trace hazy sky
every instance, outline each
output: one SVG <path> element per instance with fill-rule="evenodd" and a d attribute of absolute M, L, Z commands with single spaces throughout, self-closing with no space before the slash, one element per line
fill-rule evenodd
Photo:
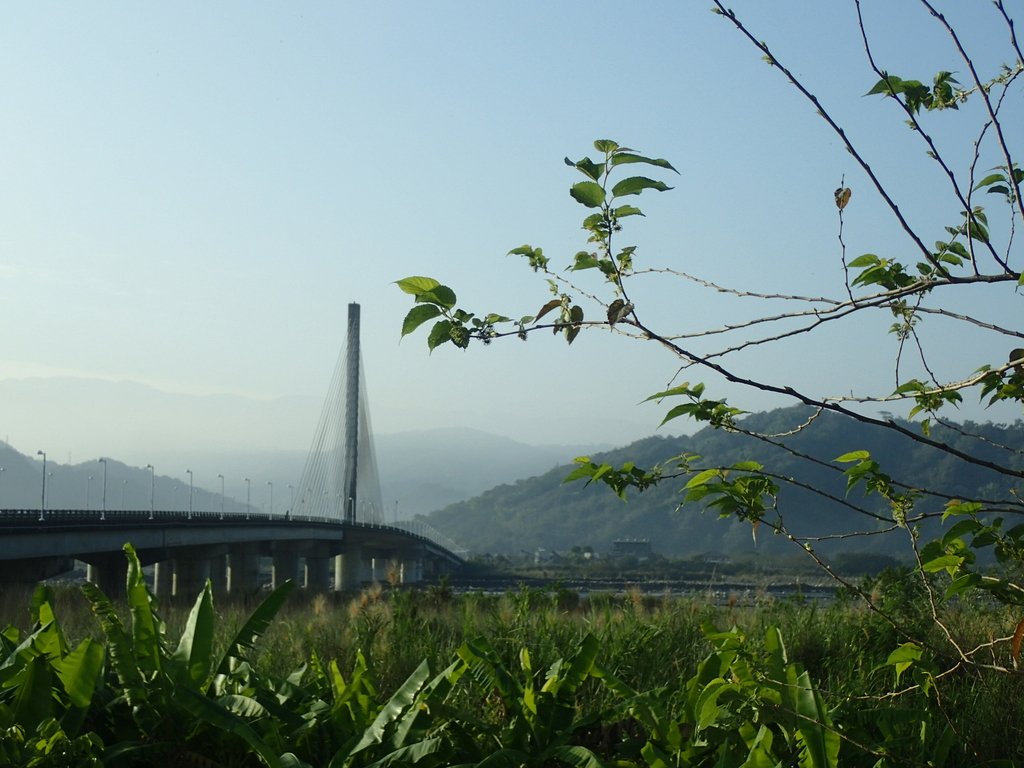
<path fill-rule="evenodd" d="M 374 426 L 383 433 L 445 425 L 477 427 L 530 442 L 622 442 L 653 432 L 663 408 L 635 405 L 671 379 L 677 365 L 662 352 L 597 332 L 582 334 L 572 348 L 549 336 L 461 352 L 449 346 L 428 356 L 423 333 L 399 343 L 401 321 L 411 304 L 392 282 L 407 275 L 431 275 L 451 285 L 471 309 L 532 315 L 547 298 L 546 285 L 506 251 L 528 241 L 563 259 L 585 246 L 579 225 L 584 212 L 566 193 L 576 178 L 561 158 L 593 155 L 592 140 L 609 137 L 674 163 L 674 192 L 638 199 L 649 218 L 632 221 L 621 242 L 639 242 L 638 264 L 670 266 L 747 290 L 842 296 L 834 190 L 843 175 L 854 191 L 845 229 L 850 258 L 866 251 L 917 260 L 835 135 L 734 28 L 699 2 L 602 2 L 167 3 L 7 4 L 0 27 L 0 378 L 64 375 L 144 382 L 176 393 L 321 396 L 343 342 L 348 301 L 362 304 L 364 357 Z M 891 105 L 865 94 L 875 81 L 864 60 L 851 2 L 735 2 L 734 8 L 835 112 L 930 241 L 958 216 L 945 200 L 946 188 Z M 736 357 L 738 369 L 822 393 L 892 390 L 895 345 L 880 314 L 875 325 L 845 328 L 807 347 L 787 346 Z M 938 69 L 964 70 L 943 32 L 912 2 L 864 2 L 880 63 L 900 75 L 928 80 Z M 637 291 L 652 322 L 667 332 L 716 327 L 754 310 L 689 286 L 648 277 Z M 926 326 L 925 339 L 946 345 L 940 375 L 956 375 L 1005 358 L 1005 350 L 960 338 L 937 322 Z M 1004 34 L 988 4 L 971 4 L 964 39 L 1002 61 Z M 957 161 L 971 152 L 970 115 L 940 115 L 938 135 Z M 1016 322 L 1020 305 L 1005 291 L 974 306 L 993 321 Z M 778 403 L 726 389 L 735 404 L 754 409 Z"/>

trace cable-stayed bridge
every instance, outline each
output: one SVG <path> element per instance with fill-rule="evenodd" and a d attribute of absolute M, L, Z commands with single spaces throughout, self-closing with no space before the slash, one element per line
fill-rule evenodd
<path fill-rule="evenodd" d="M 88 577 L 113 595 L 123 591 L 126 561 L 121 547 L 130 541 L 144 565 L 152 565 L 152 586 L 156 594 L 193 596 L 209 578 L 215 591 L 247 594 L 290 578 L 312 590 L 352 590 L 370 582 L 415 583 L 451 572 L 461 566 L 465 552 L 429 526 L 417 521 L 385 525 L 359 342 L 359 305 L 350 303 L 347 340 L 336 366 L 301 478 L 295 488 L 293 508 L 279 515 L 261 513 L 231 514 L 173 510 L 47 510 L 45 456 L 39 509 L 0 510 L 0 582 L 41 580 L 72 569 L 75 559 L 88 563 Z"/>

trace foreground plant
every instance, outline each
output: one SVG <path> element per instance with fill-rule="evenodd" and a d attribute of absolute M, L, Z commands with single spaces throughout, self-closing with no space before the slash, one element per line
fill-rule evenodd
<path fill-rule="evenodd" d="M 1024 331 L 987 316 L 987 307 L 1019 301 L 1022 276 L 1015 233 L 1024 216 L 1020 195 L 1024 174 L 1013 157 L 1020 135 L 1003 120 L 1004 106 L 1019 99 L 1024 60 L 1010 17 L 1001 1 L 991 10 L 1009 42 L 1009 63 L 984 76 L 950 23 L 929 1 L 921 0 L 927 16 L 947 34 L 963 74 L 944 69 L 927 81 L 899 77 L 879 66 L 859 1 L 854 3 L 871 81 L 868 94 L 887 98 L 915 133 L 946 184 L 955 218 L 930 237 L 911 226 L 894 196 L 825 104 L 734 13 L 716 0 L 714 10 L 737 28 L 819 113 L 863 174 L 864 189 L 875 192 L 907 236 L 910 252 L 899 258 L 868 253 L 849 259 L 844 238 L 844 213 L 853 196 L 843 177 L 833 199 L 838 219 L 838 257 L 844 278 L 834 297 L 813 298 L 763 293 L 740 286 L 720 285 L 668 267 L 642 266 L 636 248 L 617 243 L 624 220 L 642 213 L 627 197 L 670 188 L 664 180 L 623 173 L 640 164 L 663 176 L 676 170 L 670 163 L 604 139 L 594 142 L 597 157 L 565 162 L 585 178 L 570 187 L 570 195 L 588 210 L 583 222 L 589 244 L 557 269 L 542 249 L 526 245 L 511 250 L 544 276 L 551 295 L 532 316 L 472 312 L 460 306 L 455 291 L 437 279 L 414 275 L 396 283 L 415 303 L 403 321 L 402 336 L 432 322 L 426 341 L 431 351 L 449 343 L 464 350 L 472 343 L 552 331 L 571 344 L 584 329 L 601 328 L 663 348 L 679 371 L 699 369 L 716 381 L 781 396 L 808 407 L 800 422 L 776 434 L 759 434 L 744 426 L 743 412 L 699 382 L 681 382 L 647 398 L 672 404 L 661 423 L 684 417 L 785 450 L 816 471 L 846 477 L 846 497 L 778 472 L 756 460 L 711 467 L 690 453 L 647 468 L 630 461 L 616 467 L 581 456 L 568 479 L 604 483 L 620 496 L 676 481 L 683 501 L 749 525 L 755 538 L 768 531 L 788 539 L 842 586 L 859 594 L 871 612 L 893 627 L 900 641 L 892 650 L 896 695 L 924 696 L 939 706 L 945 681 L 960 669 L 984 667 L 1015 677 L 1024 635 L 1024 524 L 1016 523 L 1024 513 L 1024 452 L 946 423 L 942 414 L 972 395 L 987 405 L 1024 403 Z M 746 372 L 734 361 L 740 350 L 814 338 L 824 328 L 848 326 L 850 336 L 863 334 L 863 321 L 878 311 L 893 318 L 895 389 L 838 395 L 815 393 L 790 370 Z M 814 419 L 827 411 L 924 444 L 960 472 L 985 471 L 992 478 L 984 497 L 966 499 L 952 487 L 914 487 L 855 444 L 839 457 L 812 455 L 795 450 L 787 438 L 813 428 Z M 829 564 L 829 544 L 837 538 L 900 536 L 914 566 L 934 631 L 923 632 L 892 614 L 868 592 L 843 579 Z M 656 315 L 634 298 L 630 288 L 640 275 L 683 280 L 723 294 L 785 307 L 743 322 L 665 330 L 646 319 Z M 935 359 L 946 350 L 929 348 L 920 330 L 925 322 L 955 322 L 1003 353 L 978 369 L 941 379 Z M 979 598 L 995 600 L 1014 610 L 999 636 L 968 646 L 945 618 L 944 605 Z M 797 488 L 846 507 L 850 525 L 824 534 L 800 529 L 786 505 L 786 490 Z M 933 139 L 930 123 L 955 110 L 975 121 L 964 168 L 954 169 L 954 152 Z M 947 753 L 950 739 L 970 754 L 972 733 L 947 731 L 933 721 L 921 730 L 939 754 Z M 938 439 L 931 430 L 936 423 L 955 430 L 968 447 Z M 914 429 L 879 410 L 901 405 L 920 426 Z M 726 339 L 713 349 L 690 347 L 691 339 Z M 910 669 L 914 684 L 900 689 L 900 675 Z M 980 307 L 968 297 L 984 291 L 988 305 Z M 601 277 L 597 285 L 582 282 L 589 271 Z"/>

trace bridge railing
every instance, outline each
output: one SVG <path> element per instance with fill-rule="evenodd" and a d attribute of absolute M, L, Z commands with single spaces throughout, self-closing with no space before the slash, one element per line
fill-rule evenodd
<path fill-rule="evenodd" d="M 0 526 L 42 526 L 110 524 L 168 523 L 207 526 L 227 523 L 233 525 L 249 522 L 284 524 L 291 522 L 345 525 L 344 521 L 334 517 L 290 515 L 290 513 L 273 515 L 263 512 L 221 514 L 217 512 L 172 510 L 101 510 L 57 509 L 41 511 L 37 509 L 0 509 Z M 390 524 L 379 522 L 355 522 L 357 527 L 384 530 L 398 530 L 428 541 L 465 560 L 469 551 L 422 520 L 406 520 Z"/>

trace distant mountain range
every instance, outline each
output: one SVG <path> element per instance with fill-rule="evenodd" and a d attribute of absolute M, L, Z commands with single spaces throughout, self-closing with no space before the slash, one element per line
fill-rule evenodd
<path fill-rule="evenodd" d="M 519 553 L 540 547 L 563 552 L 574 546 L 590 546 L 606 553 L 614 540 L 649 539 L 656 554 L 671 555 L 765 553 L 792 551 L 792 545 L 763 529 L 755 540 L 751 524 L 703 512 L 699 505 L 680 506 L 685 478 L 669 480 L 643 493 L 630 492 L 625 504 L 603 484 L 562 483 L 574 466 L 567 463 L 542 475 L 493 488 L 478 497 L 450 505 L 427 516 L 432 525 L 477 553 Z M 645 468 L 685 453 L 701 455 L 698 467 L 728 466 L 741 461 L 759 461 L 776 473 L 830 493 L 835 501 L 783 482 L 779 505 L 788 527 L 798 534 L 817 536 L 859 530 L 879 531 L 889 525 L 852 511 L 839 501 L 846 498 L 846 479 L 833 459 L 851 450 L 868 450 L 888 474 L 911 485 L 964 497 L 1009 498 L 1013 483 L 1004 475 L 965 463 L 904 436 L 833 414 L 823 414 L 804 430 L 784 440 L 796 452 L 823 458 L 832 467 L 809 464 L 790 453 L 745 435 L 707 428 L 690 437 L 651 437 L 592 458 L 617 467 L 629 460 Z M 1009 426 L 966 424 L 965 431 L 983 434 L 982 442 L 945 427 L 933 427 L 932 438 L 1012 467 L 1024 470 L 1024 424 Z M 743 423 L 753 431 L 771 434 L 786 433 L 807 419 L 808 409 L 797 407 L 748 416 Z M 820 546 L 886 553 L 905 550 L 908 533 L 901 529 L 890 534 L 859 537 Z M 848 501 L 886 517 L 886 508 L 877 498 L 865 499 L 860 488 L 850 493 Z M 942 510 L 942 499 L 932 499 L 930 508 Z M 920 431 L 919 425 L 903 423 L 908 429 Z"/>
<path fill-rule="evenodd" d="M 267 400 L 231 395 L 201 396 L 171 393 L 136 382 L 54 377 L 0 380 L 0 439 L 10 440 L 29 455 L 21 455 L 9 445 L 0 445 L 0 507 L 39 508 L 41 491 L 41 463 L 33 448 L 48 451 L 48 507 L 101 507 L 103 456 L 108 458 L 107 509 L 119 508 L 123 491 L 125 506 L 147 508 L 150 496 L 149 463 L 156 467 L 155 503 L 158 508 L 187 509 L 189 468 L 194 472 L 194 509 L 220 510 L 220 478 L 223 474 L 227 508 L 245 509 L 247 490 L 253 509 L 269 509 L 272 492 L 274 509 L 281 512 L 291 504 L 289 486 L 299 482 L 322 403 L 313 397 L 290 397 Z M 479 494 L 498 484 L 541 473 L 581 453 L 610 446 L 534 446 L 472 429 L 446 428 L 374 436 L 386 516 L 406 519 Z"/>

